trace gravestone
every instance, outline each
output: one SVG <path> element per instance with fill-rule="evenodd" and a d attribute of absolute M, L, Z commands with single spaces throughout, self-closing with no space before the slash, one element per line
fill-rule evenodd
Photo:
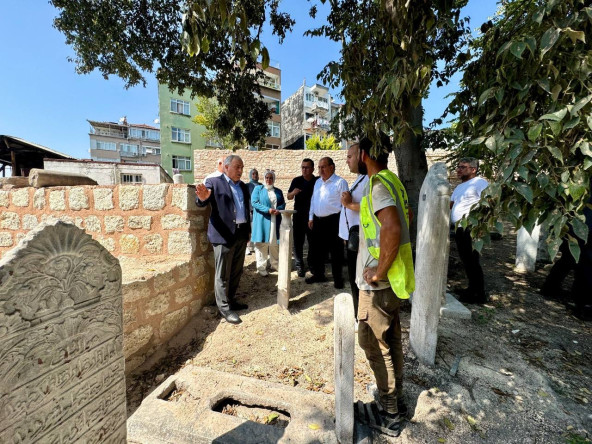
<path fill-rule="evenodd" d="M 431 167 L 421 187 L 419 203 L 415 271 L 416 288 L 413 294 L 410 330 L 410 344 L 421 363 L 429 365 L 434 365 L 437 340 L 437 332 L 442 301 L 445 296 L 449 246 L 450 190 L 446 166 L 443 162 L 438 162 Z"/>
<path fill-rule="evenodd" d="M 97 242 L 74 225 L 58 222 L 40 224 L 0 261 L 0 443 L 45 442 L 126 443 L 126 416 L 122 321 L 121 270 L 118 261 Z"/>
<path fill-rule="evenodd" d="M 524 227 L 521 227 L 518 231 L 517 236 L 516 255 L 515 270 L 521 273 L 534 272 L 538 249 L 540 229 L 540 225 L 535 225 L 530 235 Z"/>
<path fill-rule="evenodd" d="M 354 361 L 355 339 L 355 316 L 352 295 L 345 293 L 341 293 L 335 297 L 334 306 L 334 351 L 335 401 L 335 432 L 340 443 L 349 443 L 353 442 L 354 424 Z"/>
<path fill-rule="evenodd" d="M 282 217 L 280 228 L 280 237 L 278 273 L 278 285 L 277 303 L 280 308 L 284 309 L 288 309 L 290 294 L 290 289 L 292 265 L 293 231 L 292 215 L 297 211 L 293 210 L 280 210 Z"/>

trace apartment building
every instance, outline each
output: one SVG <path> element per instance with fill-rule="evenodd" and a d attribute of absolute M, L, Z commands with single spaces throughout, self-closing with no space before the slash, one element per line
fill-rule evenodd
<path fill-rule="evenodd" d="M 215 149 L 220 147 L 216 142 L 205 139 L 202 135 L 206 128 L 194 122 L 193 118 L 197 113 L 190 91 L 185 91 L 183 95 L 176 91 L 171 92 L 167 85 L 159 84 L 159 110 L 161 134 L 162 166 L 171 175 L 173 175 L 173 168 L 183 175 L 186 183 L 194 183 L 194 169 L 195 169 L 193 152 L 197 149 Z M 281 105 L 281 72 L 279 64 L 275 63 L 262 72 L 264 76 L 260 83 L 260 88 L 264 101 L 269 104 L 272 114 L 268 122 L 269 132 L 265 142 L 264 149 L 279 149 L 281 145 L 281 119 L 280 115 Z M 215 165 L 198 165 L 197 168 L 214 170 Z M 257 146 L 248 149 L 257 150 Z"/>
<path fill-rule="evenodd" d="M 310 87 L 304 83 L 300 88 L 283 102 L 281 106 L 282 126 L 281 148 L 296 150 L 305 149 L 305 141 L 316 134 L 323 137 L 329 134 L 331 122 L 335 117 L 341 106 L 334 102 L 327 87 L 317 84 Z M 342 149 L 347 148 L 347 141 L 341 141 Z"/>
<path fill-rule="evenodd" d="M 118 122 L 103 122 L 88 120 L 90 127 L 90 147 L 89 151 L 91 159 L 96 161 L 128 163 L 161 163 L 160 142 L 160 128 L 142 124 L 130 124 L 125 117 Z"/>

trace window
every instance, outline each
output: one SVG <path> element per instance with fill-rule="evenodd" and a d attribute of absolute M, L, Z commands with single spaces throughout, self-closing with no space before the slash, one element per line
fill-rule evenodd
<path fill-rule="evenodd" d="M 133 144 L 127 144 L 121 143 L 120 146 L 121 155 L 136 156 L 139 154 L 139 145 Z"/>
<path fill-rule="evenodd" d="M 180 142 L 185 143 L 191 143 L 190 131 L 189 130 L 172 127 L 172 141 Z"/>
<path fill-rule="evenodd" d="M 273 144 L 266 144 L 265 147 L 267 149 L 271 149 L 275 150 L 279 149 L 279 145 Z"/>
<path fill-rule="evenodd" d="M 150 140 L 158 140 L 160 139 L 159 135 L 159 131 L 153 130 L 134 128 L 130 128 L 129 131 L 129 138 L 136 138 Z"/>
<path fill-rule="evenodd" d="M 189 116 L 190 114 L 190 106 L 189 102 L 178 99 L 171 99 L 170 104 L 170 110 L 171 112 L 185 115 Z"/>
<path fill-rule="evenodd" d="M 106 150 L 113 151 L 117 151 L 116 143 L 112 142 L 108 142 L 96 140 L 92 139 L 94 140 L 91 140 L 91 148 L 94 149 Z"/>
<path fill-rule="evenodd" d="M 314 136 L 312 134 L 308 134 L 308 132 L 305 136 L 305 140 L 308 140 Z"/>
<path fill-rule="evenodd" d="M 269 107 L 272 112 L 276 114 L 280 114 L 280 101 L 274 101 L 270 103 Z"/>
<path fill-rule="evenodd" d="M 311 93 L 306 93 L 305 95 L 306 101 L 314 102 L 315 100 L 315 96 Z"/>
<path fill-rule="evenodd" d="M 268 132 L 268 136 L 275 137 L 280 137 L 280 123 L 278 122 L 268 121 L 268 126 L 269 130 Z"/>
<path fill-rule="evenodd" d="M 158 147 L 145 147 L 146 151 L 154 155 L 160 155 L 161 153 L 161 149 Z"/>
<path fill-rule="evenodd" d="M 122 173 L 121 176 L 121 183 L 134 184 L 141 184 L 143 183 L 142 176 L 141 174 L 132 174 Z"/>
<path fill-rule="evenodd" d="M 172 167 L 180 170 L 189 171 L 191 170 L 191 161 L 189 157 L 179 156 L 172 156 Z"/>

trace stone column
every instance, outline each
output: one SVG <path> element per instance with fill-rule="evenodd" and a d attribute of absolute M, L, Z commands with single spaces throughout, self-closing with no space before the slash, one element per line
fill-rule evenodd
<path fill-rule="evenodd" d="M 355 319 L 352 295 L 345 293 L 341 293 L 335 297 L 334 306 L 334 351 L 335 399 L 335 414 L 336 418 L 335 427 L 337 438 L 340 443 L 352 443 L 354 427 L 354 361 L 355 339 Z"/>
<path fill-rule="evenodd" d="M 531 234 L 523 227 L 518 230 L 517 237 L 515 271 L 521 273 L 531 272 L 534 271 L 537 254 L 540 230 L 540 225 L 536 225 L 533 229 Z"/>
<path fill-rule="evenodd" d="M 443 162 L 438 162 L 431 167 L 421 187 L 418 214 L 418 231 L 417 235 L 415 273 L 416 287 L 413 295 L 410 331 L 410 344 L 421 363 L 434 366 L 437 340 L 437 334 L 440 312 L 441 301 L 445 294 L 449 246 L 450 190 L 446 166 Z"/>
<path fill-rule="evenodd" d="M 279 263 L 278 276 L 278 288 L 277 305 L 283 309 L 288 309 L 290 294 L 290 288 L 292 263 L 293 234 L 292 215 L 297 211 L 293 210 L 281 210 L 282 218 L 280 229 Z"/>
<path fill-rule="evenodd" d="M 173 183 L 176 184 L 183 184 L 184 182 L 184 178 L 182 174 L 174 174 L 173 177 Z"/>
<path fill-rule="evenodd" d="M 58 222 L 40 224 L 0 261 L 0 400 L 0 442 L 93 442 L 126 443 L 126 392 L 124 371 L 121 281 L 121 269 L 118 261 L 96 241 L 74 225 Z"/>

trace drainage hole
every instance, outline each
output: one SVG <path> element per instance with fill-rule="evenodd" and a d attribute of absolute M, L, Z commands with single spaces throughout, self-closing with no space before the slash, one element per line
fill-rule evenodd
<path fill-rule="evenodd" d="M 214 405 L 212 409 L 214 411 L 254 422 L 279 428 L 285 428 L 289 425 L 290 419 L 289 413 L 272 407 L 259 405 L 248 405 L 232 398 L 224 398 Z"/>

